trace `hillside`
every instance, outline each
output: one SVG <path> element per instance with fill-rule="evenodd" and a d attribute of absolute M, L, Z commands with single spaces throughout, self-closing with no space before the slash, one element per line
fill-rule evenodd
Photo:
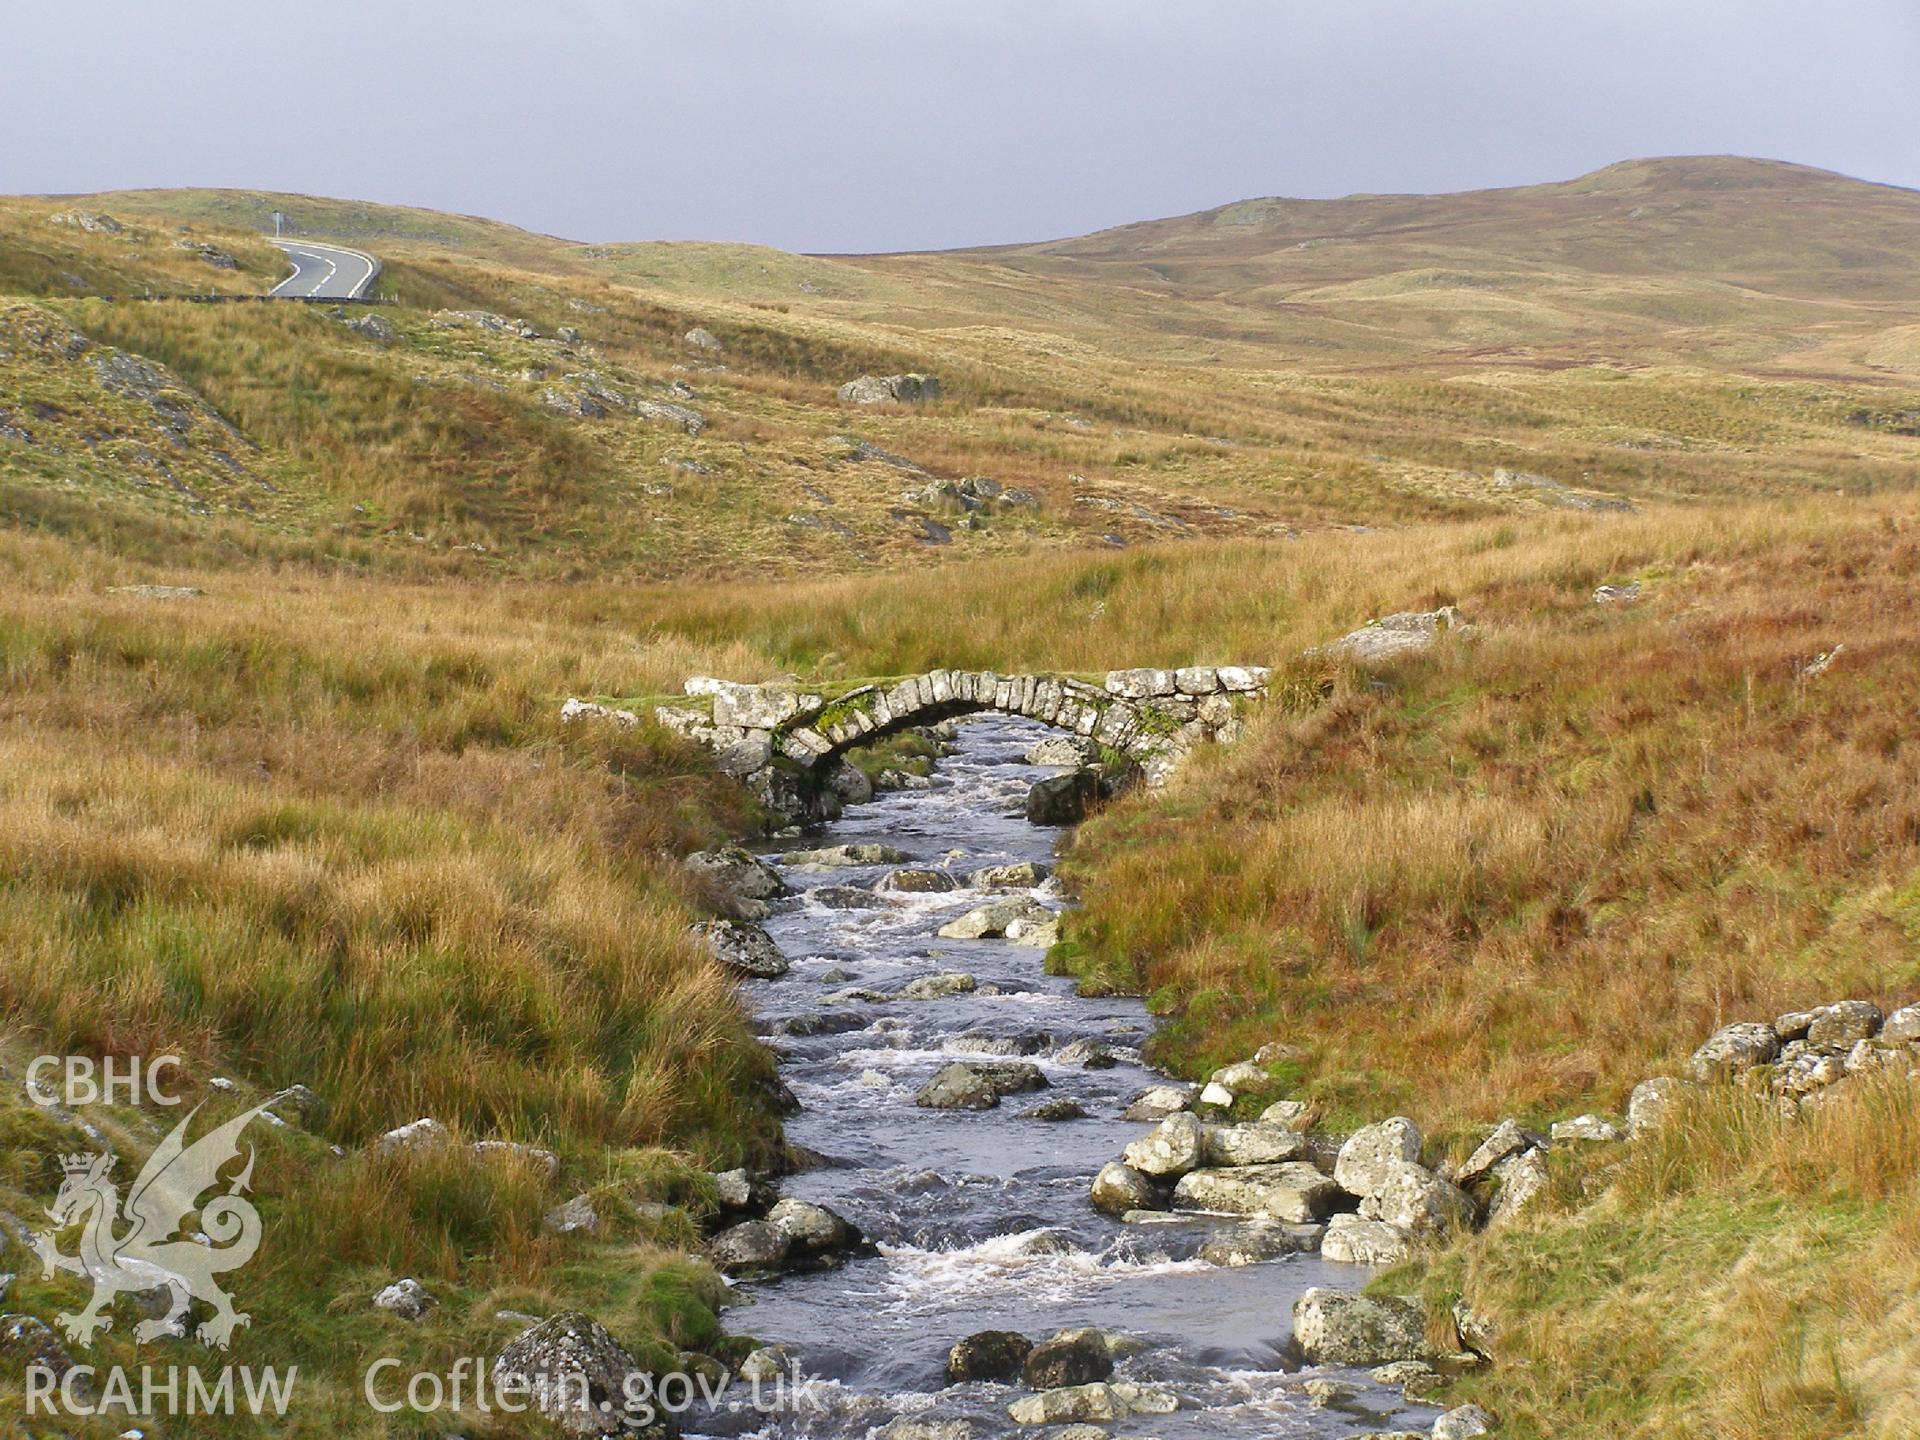
<path fill-rule="evenodd" d="M 1776 162 L 1727 159 L 1630 161 L 1566 183 L 1442 196 L 1358 196 L 1326 201 L 1262 198 L 1067 240 L 946 255 L 889 257 L 851 263 L 929 287 L 938 299 L 988 315 L 1133 335 L 1142 348 L 1178 334 L 1228 364 L 1250 353 L 1316 369 L 1362 364 L 1449 366 L 1672 362 L 1785 374 L 1913 377 L 1912 362 L 1868 355 L 1885 331 L 1914 325 L 1920 289 L 1920 194 Z"/>
<path fill-rule="evenodd" d="M 1442 197 L 1253 202 L 1052 244 L 940 255 L 806 258 L 741 246 L 576 245 L 461 216 L 249 192 L 179 191 L 0 202 L 0 479 L 31 523 L 159 554 L 179 545 L 394 570 L 657 578 L 872 569 L 930 554 L 946 559 L 1633 504 L 1909 486 L 1920 450 L 1920 197 L 1792 167 L 1730 160 L 1624 165 L 1565 185 Z M 373 245 L 386 263 L 377 318 L 282 307 L 95 298 L 269 289 L 279 268 L 256 228 L 276 206 L 301 230 Z M 933 404 L 862 407 L 835 398 L 844 380 L 907 371 L 937 373 L 945 389 Z M 1025 495 L 980 508 L 953 486 L 975 476 Z M 719 349 L 685 342 L 698 327 Z"/>

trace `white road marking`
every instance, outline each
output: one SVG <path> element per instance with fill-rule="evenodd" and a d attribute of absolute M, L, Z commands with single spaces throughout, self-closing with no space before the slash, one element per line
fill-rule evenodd
<path fill-rule="evenodd" d="M 295 271 L 270 290 L 269 294 L 302 294 L 311 298 L 323 298 L 321 292 L 333 281 L 339 270 L 342 257 L 349 257 L 362 263 L 367 272 L 339 298 L 356 298 L 374 276 L 377 266 L 372 257 L 354 250 L 311 242 L 305 245 L 276 241 L 277 245 L 294 260 Z M 326 272 L 301 291 L 289 291 L 286 287 L 302 279 L 316 265 L 326 265 Z M 303 260 L 314 264 L 302 265 Z"/>

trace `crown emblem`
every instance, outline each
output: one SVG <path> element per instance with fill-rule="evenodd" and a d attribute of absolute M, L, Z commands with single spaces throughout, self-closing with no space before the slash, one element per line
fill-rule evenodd
<path fill-rule="evenodd" d="M 68 1175 L 75 1175 L 88 1173 L 97 1157 L 88 1151 L 69 1154 L 63 1154 L 59 1157 L 62 1170 Z"/>

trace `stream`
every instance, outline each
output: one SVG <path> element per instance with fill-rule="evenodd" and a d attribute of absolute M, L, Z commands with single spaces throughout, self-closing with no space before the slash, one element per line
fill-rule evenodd
<path fill-rule="evenodd" d="M 1190 1216 L 1129 1225 L 1096 1213 L 1087 1200 L 1092 1175 L 1151 1126 L 1120 1118 L 1131 1097 L 1166 1078 L 1139 1063 L 1151 1022 L 1138 998 L 1078 998 L 1070 980 L 1042 974 L 1043 950 L 999 940 L 942 940 L 938 928 L 991 897 L 971 888 L 931 894 L 886 894 L 878 908 L 836 908 L 811 897 L 820 886 L 872 886 L 893 864 L 818 872 L 782 871 L 799 895 L 779 903 L 765 926 L 793 965 L 783 979 L 747 982 L 746 993 L 803 1109 L 786 1122 L 789 1141 L 825 1156 L 825 1163 L 784 1180 L 782 1194 L 830 1207 L 858 1225 L 881 1252 L 828 1271 L 740 1284 L 729 1327 L 792 1348 L 807 1374 L 822 1377 L 809 1406 L 775 1416 L 718 1413 L 697 1429 L 781 1440 L 858 1440 L 897 1416 L 970 1423 L 975 1438 L 1043 1433 L 1011 1422 L 1005 1408 L 1025 1387 L 977 1382 L 949 1386 L 943 1369 L 950 1346 L 975 1331 L 1009 1328 L 1039 1341 L 1066 1327 L 1095 1326 L 1139 1341 L 1113 1378 L 1164 1385 L 1180 1397 L 1181 1409 L 1107 1426 L 1120 1434 L 1170 1440 L 1260 1436 L 1344 1436 L 1397 1427 L 1427 1428 L 1435 1414 L 1358 1373 L 1288 1369 L 1292 1302 L 1308 1286 L 1358 1287 L 1368 1272 L 1306 1254 L 1230 1269 L 1201 1261 L 1198 1248 L 1233 1222 Z M 991 715 L 960 724 L 955 752 L 938 764 L 932 789 L 882 794 L 792 848 L 880 842 L 961 877 L 985 865 L 1050 860 L 1058 831 L 1029 824 L 1021 812 L 1028 786 L 1051 770 L 1024 763 L 1023 752 L 1050 732 L 1033 723 Z M 1005 1097 L 996 1109 L 954 1112 L 916 1107 L 915 1093 L 940 1066 L 987 1050 L 1034 1060 L 1052 1088 Z M 849 985 L 889 991 L 943 970 L 973 974 L 977 991 L 921 1001 L 826 1000 Z M 1300 1381 L 1323 1372 L 1353 1386 L 1372 1414 L 1313 1408 Z M 1054 1059 L 1061 1048 L 1084 1037 L 1103 1041 L 1119 1059 L 1111 1069 L 1086 1069 Z M 1021 1113 L 1058 1096 L 1078 1101 L 1088 1118 L 1048 1122 Z M 1028 893 L 1055 910 L 1065 905 L 1051 881 Z"/>

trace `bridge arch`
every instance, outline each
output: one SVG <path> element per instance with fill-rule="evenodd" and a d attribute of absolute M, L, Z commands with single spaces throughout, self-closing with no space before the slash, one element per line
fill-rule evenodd
<path fill-rule="evenodd" d="M 1139 764 L 1149 785 L 1161 785 L 1194 744 L 1237 738 L 1243 706 L 1265 698 L 1270 672 L 1256 665 L 1108 671 L 1099 684 L 1081 676 L 1042 673 L 1018 674 L 944 669 L 841 689 L 806 689 L 788 683 L 748 684 L 695 676 L 684 684 L 688 704 L 656 706 L 657 720 L 713 750 L 720 768 L 746 785 L 772 817 L 790 823 L 819 817 L 824 782 L 844 752 L 903 729 L 985 710 L 1023 717 L 1088 739 Z M 562 715 L 601 714 L 631 725 L 637 715 L 571 699 Z"/>

